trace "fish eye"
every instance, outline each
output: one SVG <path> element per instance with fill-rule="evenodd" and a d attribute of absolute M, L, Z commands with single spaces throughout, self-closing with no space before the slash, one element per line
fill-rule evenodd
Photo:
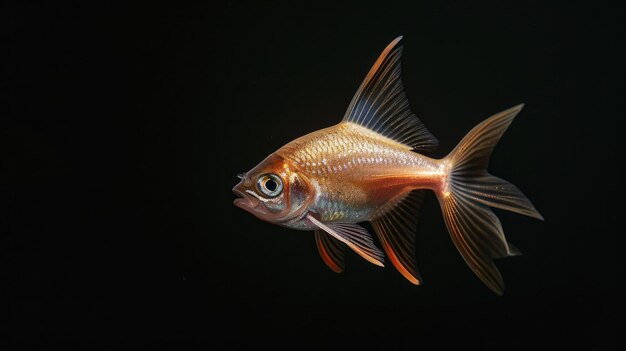
<path fill-rule="evenodd" d="M 283 184 L 281 179 L 278 175 L 274 174 L 264 174 L 259 177 L 257 183 L 257 187 L 260 192 L 269 197 L 276 197 L 282 192 L 283 188 Z"/>

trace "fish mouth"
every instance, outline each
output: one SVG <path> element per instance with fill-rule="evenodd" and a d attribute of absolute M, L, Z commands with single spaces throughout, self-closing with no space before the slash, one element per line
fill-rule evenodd
<path fill-rule="evenodd" d="M 261 200 L 253 194 L 251 194 L 249 190 L 242 190 L 243 185 L 244 184 L 240 183 L 232 189 L 235 194 L 239 196 L 239 198 L 234 199 L 233 204 L 238 207 L 252 214 L 258 218 L 265 221 L 272 221 L 274 215 L 268 211 L 264 206 L 261 206 Z"/>
<path fill-rule="evenodd" d="M 239 196 L 239 198 L 237 198 L 233 201 L 234 205 L 247 211 L 251 212 L 259 206 L 259 200 L 252 196 L 244 192 L 239 189 L 239 184 L 232 189 L 235 194 Z"/>

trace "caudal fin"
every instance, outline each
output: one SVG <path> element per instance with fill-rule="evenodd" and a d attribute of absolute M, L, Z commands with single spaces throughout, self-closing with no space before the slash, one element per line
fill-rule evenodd
<path fill-rule="evenodd" d="M 512 184 L 489 174 L 487 168 L 491 152 L 504 132 L 524 105 L 520 104 L 487 119 L 472 129 L 449 155 L 442 160 L 448 165 L 447 181 L 437 194 L 448 230 L 456 247 L 470 267 L 487 286 L 499 295 L 503 294 L 504 286 L 503 280 L 493 261 L 496 258 L 519 255 L 519 251 L 507 242 L 500 222 L 490 207 L 503 209 L 543 220 L 543 218 L 522 192 Z"/>

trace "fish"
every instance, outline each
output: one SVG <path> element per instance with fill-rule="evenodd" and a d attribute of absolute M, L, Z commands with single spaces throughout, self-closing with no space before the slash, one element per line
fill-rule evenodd
<path fill-rule="evenodd" d="M 438 140 L 411 110 L 401 79 L 402 35 L 386 46 L 365 77 L 352 99 L 342 119 L 338 124 L 323 128 L 292 140 L 271 154 L 249 171 L 238 175 L 240 181 L 232 190 L 237 195 L 234 205 L 267 222 L 296 230 L 313 232 L 317 248 L 324 263 L 333 271 L 339 273 L 344 271 L 346 253 L 348 249 L 375 265 L 384 267 L 385 256 L 405 279 L 418 286 L 423 283 L 416 261 L 416 236 L 419 210 L 428 191 L 434 193 L 439 203 L 445 224 L 453 243 L 468 266 L 486 286 L 498 295 L 503 295 L 504 281 L 495 264 L 494 259 L 520 255 L 521 251 L 507 241 L 500 221 L 491 208 L 496 208 L 543 220 L 542 216 L 526 196 L 514 185 L 487 172 L 487 168 L 491 153 L 503 134 L 524 105 L 520 104 L 491 116 L 472 128 L 448 155 L 438 159 L 427 156 L 438 148 Z M 369 234 L 372 228 L 376 237 Z M 370 231 L 365 227 L 369 221 Z"/>

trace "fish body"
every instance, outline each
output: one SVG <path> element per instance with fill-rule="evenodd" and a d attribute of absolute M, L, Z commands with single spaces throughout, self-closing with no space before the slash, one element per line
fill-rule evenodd
<path fill-rule="evenodd" d="M 324 262 L 335 272 L 344 271 L 345 249 L 349 248 L 373 264 L 383 266 L 385 254 L 402 275 L 414 284 L 422 284 L 415 258 L 415 233 L 417 229 L 417 213 L 427 191 L 434 192 L 439 201 L 447 228 L 455 245 L 470 267 L 486 285 L 498 294 L 503 294 L 504 283 L 493 262 L 495 258 L 518 255 L 519 251 L 506 241 L 500 222 L 490 208 L 495 207 L 542 219 L 530 201 L 513 185 L 488 173 L 486 169 L 491 151 L 523 105 L 519 105 L 488 118 L 477 126 L 444 158 L 435 159 L 423 154 L 435 150 L 439 142 L 410 110 L 400 79 L 400 58 L 402 50 L 399 37 L 390 43 L 380 56 L 357 91 L 340 123 L 311 133 L 291 141 L 273 153 L 251 170 L 240 175 L 241 181 L 232 189 L 239 197 L 234 204 L 265 221 L 297 230 L 314 231 L 317 247 Z M 362 226 L 361 222 L 370 222 L 384 251 L 378 249 L 371 234 Z"/>
<path fill-rule="evenodd" d="M 315 197 L 309 207 L 309 211 L 316 213 L 321 221 L 328 223 L 338 222 L 355 223 L 371 220 L 385 213 L 385 209 L 393 207 L 393 201 L 412 189 L 433 189 L 440 184 L 445 172 L 442 165 L 439 161 L 411 151 L 406 146 L 380 135 L 354 123 L 343 123 L 338 125 L 318 131 L 297 139 L 278 150 L 276 154 L 292 167 L 307 176 L 315 190 Z M 316 228 L 313 226 L 306 226 L 307 231 Z M 297 224 L 293 229 L 300 229 Z"/>

